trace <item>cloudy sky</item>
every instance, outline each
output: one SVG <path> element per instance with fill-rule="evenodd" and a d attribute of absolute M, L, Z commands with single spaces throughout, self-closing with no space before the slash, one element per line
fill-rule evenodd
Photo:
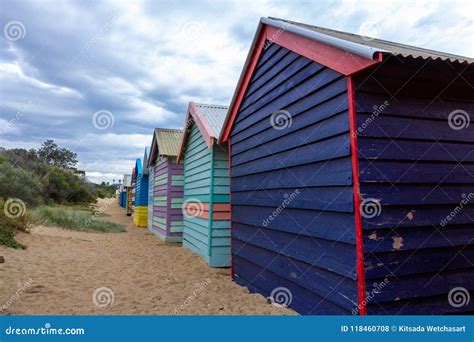
<path fill-rule="evenodd" d="M 143 156 L 144 147 L 150 145 L 153 127 L 178 128 L 182 126 L 188 101 L 221 104 L 229 104 L 260 17 L 273 16 L 433 49 L 474 57 L 473 1 L 467 1 L 352 1 L 216 1 L 122 1 L 64 0 L 44 1 L 0 0 L 0 23 L 2 30 L 0 57 L 0 147 L 37 147 L 46 139 L 52 139 L 78 153 L 79 168 L 86 171 L 89 179 L 95 182 L 120 178 L 131 170 L 134 158 Z"/>

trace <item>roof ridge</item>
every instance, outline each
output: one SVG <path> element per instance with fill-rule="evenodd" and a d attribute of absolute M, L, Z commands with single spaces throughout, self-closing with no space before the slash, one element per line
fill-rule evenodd
<path fill-rule="evenodd" d="M 474 63 L 474 58 L 436 50 L 433 50 L 417 46 L 391 41 L 367 36 L 363 36 L 359 34 L 332 29 L 285 19 L 273 17 L 267 17 L 269 19 L 292 25 L 317 32 L 324 35 L 354 43 L 364 46 L 378 49 L 380 48 L 384 48 L 394 55 L 401 55 L 405 57 L 411 56 L 414 58 L 425 58 L 430 57 L 434 59 L 440 58 L 461 63 L 465 62 L 470 63 Z M 426 57 L 416 55 L 417 52 L 427 55 Z"/>
<path fill-rule="evenodd" d="M 229 106 L 217 104 L 209 104 L 199 103 L 195 103 L 196 106 L 214 107 L 218 108 L 227 109 L 229 108 Z"/>

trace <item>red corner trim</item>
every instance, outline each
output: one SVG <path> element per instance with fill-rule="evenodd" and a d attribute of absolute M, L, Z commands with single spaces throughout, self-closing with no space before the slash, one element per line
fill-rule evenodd
<path fill-rule="evenodd" d="M 355 228 L 356 230 L 356 252 L 357 260 L 356 264 L 357 270 L 358 306 L 359 315 L 367 315 L 366 300 L 365 275 L 364 262 L 363 236 L 362 225 L 362 219 L 360 209 L 360 192 L 359 171 L 358 156 L 356 115 L 355 98 L 353 77 L 348 75 L 347 80 L 348 104 L 350 127 L 350 142 L 352 166 L 353 183 L 354 203 Z"/>
<path fill-rule="evenodd" d="M 235 120 L 238 110 L 251 80 L 251 78 L 256 67 L 262 51 L 266 38 L 266 30 L 263 28 L 260 32 L 258 39 L 253 51 L 250 51 L 252 55 L 247 65 L 244 66 L 244 75 L 240 84 L 240 87 L 235 91 L 237 92 L 236 99 L 232 108 L 229 108 L 229 118 L 226 122 L 226 126 L 224 128 L 224 132 L 221 140 L 224 142 L 229 138 L 231 129 Z"/>

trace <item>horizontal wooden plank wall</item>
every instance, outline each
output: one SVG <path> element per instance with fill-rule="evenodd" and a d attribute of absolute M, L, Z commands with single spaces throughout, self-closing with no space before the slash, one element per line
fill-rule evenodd
<path fill-rule="evenodd" d="M 135 202 L 135 206 L 133 216 L 134 222 L 136 226 L 141 227 L 148 227 L 148 185 L 149 175 L 137 175 L 136 184 Z"/>
<path fill-rule="evenodd" d="M 154 205 L 153 207 L 154 197 L 154 166 L 150 166 L 149 169 L 148 193 L 148 229 L 153 232 L 153 211 Z"/>
<path fill-rule="evenodd" d="M 228 163 L 227 147 L 215 144 L 210 148 L 214 149 L 213 154 L 205 142 L 197 125 L 193 124 L 187 144 L 184 161 L 184 170 L 185 180 L 184 189 L 185 211 L 188 215 L 184 215 L 183 245 L 199 255 L 212 267 L 230 267 L 230 221 Z M 212 204 L 213 220 L 209 218 Z M 211 172 L 211 163 L 213 163 L 213 172 Z"/>
<path fill-rule="evenodd" d="M 133 191 L 131 187 L 129 188 L 127 188 L 127 192 L 125 198 L 126 196 L 126 203 L 125 210 L 126 208 L 126 213 L 128 216 L 132 215 L 132 206 L 133 200 L 132 191 Z"/>
<path fill-rule="evenodd" d="M 368 294 L 368 314 L 440 314 L 454 312 L 468 312 L 474 310 L 474 174 L 474 110 L 473 70 L 463 66 L 449 65 L 445 62 L 432 62 L 392 58 L 374 71 L 367 71 L 357 77 L 355 81 L 361 190 L 362 199 L 372 204 L 372 212 L 368 204 L 363 222 L 365 255 L 366 287 Z M 467 306 L 456 307 L 449 304 L 448 293 L 458 286 L 470 291 L 471 301 Z M 448 117 L 454 110 L 463 110 L 465 119 L 471 121 L 470 126 L 457 130 L 450 127 Z M 456 213 L 450 221 L 442 222 L 452 213 Z"/>
<path fill-rule="evenodd" d="M 237 116 L 231 135 L 232 249 L 235 279 L 238 283 L 267 297 L 276 289 L 284 287 L 290 291 L 292 298 L 289 306 L 303 314 L 352 314 L 357 308 L 355 232 L 348 110 L 346 80 L 342 75 L 274 44 L 270 44 L 263 53 Z M 291 118 L 289 122 L 281 121 L 283 128 L 272 128 L 272 112 Z"/>
<path fill-rule="evenodd" d="M 153 212 L 153 231 L 163 240 L 167 242 L 182 242 L 183 218 L 182 212 L 183 194 L 183 163 L 176 164 L 176 158 L 163 156 L 159 158 L 154 167 L 154 189 Z"/>

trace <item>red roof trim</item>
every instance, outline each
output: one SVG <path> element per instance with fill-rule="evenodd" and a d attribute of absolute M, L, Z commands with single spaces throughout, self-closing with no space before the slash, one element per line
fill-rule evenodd
<path fill-rule="evenodd" d="M 253 47 L 253 51 L 250 51 L 251 56 L 248 62 L 244 67 L 243 74 L 236 90 L 233 101 L 229 110 L 229 115 L 226 120 L 222 136 L 221 137 L 221 142 L 226 142 L 229 138 L 232 127 L 256 66 L 262 52 L 264 44 L 267 39 L 274 43 L 316 62 L 326 66 L 346 76 L 348 76 L 381 62 L 381 53 L 376 60 L 371 60 L 343 50 L 293 33 L 285 30 L 268 25 L 262 25 L 257 31 L 258 37 Z"/>
<path fill-rule="evenodd" d="M 188 136 L 190 132 L 189 128 L 190 123 L 191 116 L 198 127 L 208 147 L 210 149 L 216 139 L 213 132 L 206 121 L 202 116 L 199 110 L 194 102 L 190 102 L 188 108 L 183 132 L 177 159 L 178 164 L 183 157 L 184 147 L 187 141 Z"/>

